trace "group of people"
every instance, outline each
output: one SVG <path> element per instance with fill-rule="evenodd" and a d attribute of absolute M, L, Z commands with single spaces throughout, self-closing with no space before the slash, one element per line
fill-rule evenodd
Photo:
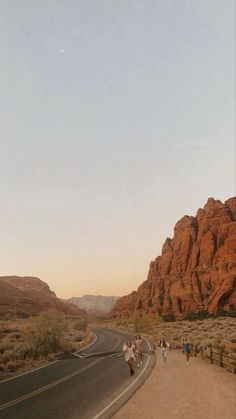
<path fill-rule="evenodd" d="M 136 362 L 138 367 L 142 365 L 142 359 L 143 343 L 142 338 L 138 335 L 135 340 L 134 342 L 130 341 L 126 342 L 123 346 L 123 351 L 125 354 L 125 360 L 128 366 L 130 373 L 131 376 L 134 375 L 133 363 Z"/>
<path fill-rule="evenodd" d="M 187 336 L 181 338 L 182 352 L 185 353 L 187 365 L 189 365 L 190 361 L 190 343 Z M 171 349 L 170 348 L 170 344 L 167 342 L 166 342 L 164 338 L 161 338 L 159 343 L 159 347 L 162 355 L 163 361 L 165 366 L 167 366 L 167 348 Z"/>
<path fill-rule="evenodd" d="M 134 371 L 133 366 L 134 362 L 136 362 L 138 367 L 142 365 L 142 361 L 143 343 L 142 338 L 138 334 L 134 342 L 130 341 L 126 342 L 123 346 L 123 351 L 125 355 L 125 360 L 128 366 L 129 370 L 131 376 L 134 375 Z M 159 342 L 159 347 L 163 361 L 165 366 L 167 366 L 167 349 L 170 349 L 170 344 L 162 337 Z M 189 365 L 190 353 L 190 344 L 187 336 L 181 338 L 182 352 L 185 353 L 187 365 Z"/>

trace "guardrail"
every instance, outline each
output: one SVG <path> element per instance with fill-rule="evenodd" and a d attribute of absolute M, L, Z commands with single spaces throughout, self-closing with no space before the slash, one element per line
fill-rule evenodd
<path fill-rule="evenodd" d="M 203 353 L 203 348 L 201 348 L 200 352 L 201 358 L 206 358 L 210 359 L 210 363 L 213 364 L 214 364 L 214 362 L 218 365 L 223 368 L 226 366 L 226 367 L 230 367 L 232 370 L 233 374 L 236 374 L 236 359 L 228 355 L 223 353 L 224 352 L 219 352 L 211 348 L 209 348 L 209 355 L 204 356 Z M 230 360 L 230 359 L 234 361 L 234 364 L 227 361 Z"/>

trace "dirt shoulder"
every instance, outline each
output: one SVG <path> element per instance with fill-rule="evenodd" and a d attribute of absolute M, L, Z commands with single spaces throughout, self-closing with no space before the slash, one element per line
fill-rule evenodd
<path fill-rule="evenodd" d="M 158 350 L 156 354 L 157 356 L 156 364 L 151 374 L 147 380 L 143 385 L 125 405 L 113 416 L 113 419 L 155 419 L 159 418 L 172 419 L 235 419 L 236 415 L 236 376 L 215 365 L 211 365 L 204 361 L 198 358 L 190 358 L 190 365 L 186 364 L 184 354 L 173 350 L 168 353 L 168 366 L 165 368 Z"/>

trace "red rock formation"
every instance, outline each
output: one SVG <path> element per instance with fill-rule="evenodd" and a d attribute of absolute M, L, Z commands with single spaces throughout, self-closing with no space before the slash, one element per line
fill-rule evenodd
<path fill-rule="evenodd" d="M 121 313 L 123 315 L 127 315 L 135 310 L 137 298 L 137 293 L 138 292 L 134 291 L 128 295 L 125 296 L 118 299 L 114 307 L 111 311 L 110 314 L 112 315 L 116 315 Z"/>
<path fill-rule="evenodd" d="M 196 217 L 185 216 L 175 224 L 173 239 L 167 238 L 163 246 L 161 255 L 151 262 L 147 280 L 139 287 L 137 293 L 133 293 L 119 300 L 112 310 L 112 314 L 121 315 L 133 312 L 134 299 L 135 297 L 135 310 L 155 315 L 158 313 L 163 315 L 170 314 L 177 316 L 206 309 L 209 313 L 215 313 L 223 310 L 236 311 L 236 197 L 227 200 L 224 205 L 220 200 L 209 199 L 203 209 L 198 210 Z M 129 305 L 129 299 L 132 294 L 132 305 Z"/>
<path fill-rule="evenodd" d="M 73 304 L 65 303 L 57 298 L 54 292 L 52 292 L 46 283 L 35 277 L 28 277 L 9 276 L 5 277 L 0 277 L 0 316 L 10 315 L 13 316 L 25 316 L 36 315 L 43 311 L 51 310 L 55 310 L 62 313 L 72 315 L 83 315 L 86 313 Z"/>

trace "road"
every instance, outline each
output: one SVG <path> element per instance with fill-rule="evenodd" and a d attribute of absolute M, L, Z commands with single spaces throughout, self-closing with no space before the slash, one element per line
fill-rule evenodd
<path fill-rule="evenodd" d="M 90 346 L 76 354 L 72 354 L 67 358 L 53 363 L 48 366 L 0 383 L 0 419 L 103 419 L 110 418 L 141 384 L 150 372 L 155 360 L 155 355 L 147 341 L 144 346 L 145 353 L 143 366 L 136 369 L 134 377 L 130 377 L 122 352 L 123 343 L 132 336 L 127 334 L 107 329 L 94 329 L 96 341 Z"/>

